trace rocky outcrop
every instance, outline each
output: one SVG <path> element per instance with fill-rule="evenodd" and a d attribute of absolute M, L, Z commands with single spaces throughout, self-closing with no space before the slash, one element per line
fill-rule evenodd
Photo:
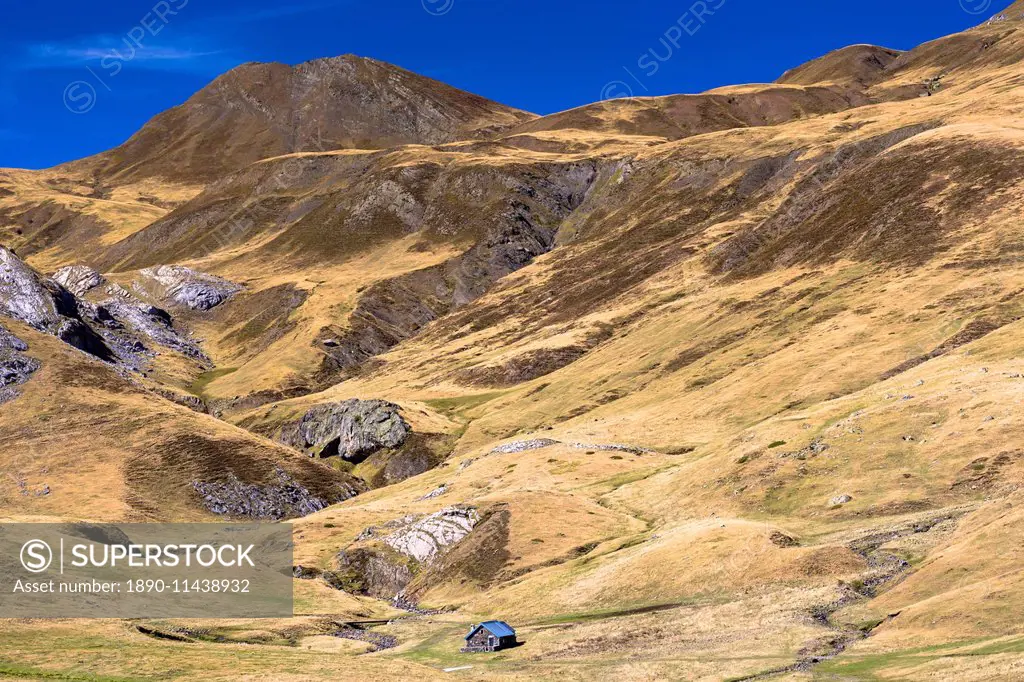
<path fill-rule="evenodd" d="M 0 404 L 15 399 L 19 394 L 16 387 L 27 382 L 40 367 L 39 361 L 22 354 L 22 352 L 28 350 L 28 345 L 5 329 L 0 326 Z"/>
<path fill-rule="evenodd" d="M 357 462 L 382 449 L 400 447 L 411 433 L 411 428 L 399 413 L 399 406 L 385 401 L 349 399 L 343 402 L 317 406 L 306 413 L 299 422 L 288 427 L 282 432 L 281 441 L 316 456 L 323 457 L 339 456 L 348 461 Z"/>
<path fill-rule="evenodd" d="M 550 447 L 556 445 L 564 445 L 569 448 L 586 450 L 620 452 L 639 455 L 650 453 L 654 451 L 645 448 L 623 444 L 598 444 L 578 442 L 563 443 L 556 440 L 545 438 L 516 441 L 497 446 L 491 450 L 489 454 L 512 454 Z"/>
<path fill-rule="evenodd" d="M 327 499 L 313 494 L 282 469 L 277 468 L 277 482 L 265 485 L 245 483 L 233 476 L 225 482 L 194 482 L 193 487 L 202 500 L 205 507 L 214 514 L 238 518 L 275 521 L 287 518 L 302 517 L 319 511 L 331 505 L 355 496 L 360 492 L 352 486 L 333 499 Z"/>
<path fill-rule="evenodd" d="M 460 231 L 477 233 L 476 243 L 460 255 L 437 265 L 374 283 L 362 293 L 345 327 L 334 325 L 323 328 L 318 345 L 325 355 L 317 382 L 328 385 L 339 382 L 339 378 L 355 372 L 359 366 L 405 340 L 420 334 L 430 323 L 479 298 L 500 279 L 528 265 L 535 258 L 551 251 L 555 246 L 559 226 L 583 203 L 598 177 L 597 163 L 572 163 L 534 169 L 541 174 L 477 172 L 443 174 L 435 179 L 431 192 L 432 197 L 502 197 L 498 200 L 457 207 L 462 219 Z M 447 235 L 453 208 L 429 197 L 419 209 L 423 216 L 412 226 L 418 231 L 436 230 Z M 539 365 L 570 361 L 561 353 L 557 359 L 529 359 L 530 369 L 512 371 L 518 377 L 533 371 L 545 372 Z M 400 201 L 389 206 L 394 219 L 405 223 L 413 214 Z"/>
<path fill-rule="evenodd" d="M 560 442 L 552 439 L 543 438 L 536 439 L 517 441 L 501 445 L 496 447 L 491 450 L 491 454 L 513 454 L 538 449 L 546 448 L 554 445 L 558 445 Z"/>
<path fill-rule="evenodd" d="M 405 600 L 415 603 L 419 597 L 437 585 L 446 584 L 460 585 L 473 584 L 486 587 L 503 578 L 505 569 L 512 556 L 509 547 L 509 534 L 511 514 L 507 504 L 499 503 L 480 511 L 478 520 L 470 534 L 438 555 L 422 569 L 402 593 Z M 581 552 L 586 548 L 582 547 L 575 551 Z"/>
<path fill-rule="evenodd" d="M 371 645 L 373 651 L 381 651 L 394 648 L 399 645 L 398 639 L 392 635 L 386 635 L 381 633 L 363 629 L 356 627 L 345 627 L 334 633 L 335 637 L 357 641 L 364 642 Z"/>
<path fill-rule="evenodd" d="M 101 332 L 111 346 L 123 360 L 128 361 L 132 357 L 147 350 L 142 338 L 198 361 L 205 363 L 210 361 L 197 344 L 174 328 L 171 316 L 162 309 L 143 302 L 129 295 L 106 300 L 94 307 L 96 321 L 102 323 L 104 328 Z"/>
<path fill-rule="evenodd" d="M 853 501 L 853 497 L 847 494 L 842 494 L 833 497 L 829 500 L 828 507 L 833 509 L 841 507 Z"/>
<path fill-rule="evenodd" d="M 475 508 L 454 506 L 442 510 L 419 519 L 383 538 L 383 542 L 395 550 L 420 562 L 429 562 L 445 549 L 454 545 L 469 535 L 479 520 L 479 514 Z"/>
<path fill-rule="evenodd" d="M 0 246 L 0 313 L 23 322 L 41 331 L 55 333 L 65 319 L 77 318 L 77 308 L 73 295 L 58 284 L 45 280 L 12 252 Z"/>
<path fill-rule="evenodd" d="M 16 319 L 103 360 L 133 370 L 140 370 L 155 353 L 149 346 L 155 344 L 181 354 L 188 358 L 204 363 L 209 361 L 198 345 L 174 328 L 171 317 L 166 311 L 144 302 L 119 285 L 110 284 L 106 291 L 111 297 L 97 304 L 77 297 L 102 285 L 104 280 L 97 272 L 84 266 L 71 266 L 57 271 L 52 279 L 45 278 L 19 259 L 13 252 L 0 247 L 0 314 Z"/>
<path fill-rule="evenodd" d="M 0 327 L 0 352 L 7 351 L 17 351 L 19 352 L 28 350 L 28 345 L 23 341 L 1 326 Z"/>
<path fill-rule="evenodd" d="M 653 452 L 652 450 L 645 448 L 623 444 L 616 443 L 606 444 L 599 444 L 576 442 L 567 443 L 568 447 L 575 449 L 589 450 L 611 452 L 619 452 L 637 455 L 649 454 Z"/>
<path fill-rule="evenodd" d="M 366 548 L 356 548 L 339 552 L 336 558 L 337 570 L 325 572 L 322 576 L 328 585 L 351 594 L 359 594 L 389 600 L 400 594 L 413 579 L 415 564 L 406 558 L 377 550 Z"/>
<path fill-rule="evenodd" d="M 79 302 L 73 294 L 56 282 L 44 278 L 7 249 L 0 247 L 0 314 L 23 322 L 38 330 L 54 335 L 70 345 L 105 360 L 112 360 L 112 354 L 103 341 L 91 328 L 82 321 L 79 309 Z"/>
<path fill-rule="evenodd" d="M 475 507 L 453 506 L 428 515 L 410 515 L 365 529 L 351 546 L 338 553 L 335 564 L 336 570 L 325 572 L 322 577 L 332 587 L 353 594 L 361 594 L 389 600 L 401 598 L 423 568 L 429 567 L 440 557 L 467 538 L 480 521 L 480 515 Z"/>
<path fill-rule="evenodd" d="M 151 345 L 158 345 L 204 364 L 209 363 L 209 359 L 197 344 L 186 335 L 174 327 L 172 316 L 166 311 L 142 300 L 120 285 L 111 282 L 104 290 L 108 297 L 96 304 L 80 300 L 77 305 L 83 317 L 101 335 L 117 357 L 119 363 L 134 369 L 140 369 L 148 359 L 157 354 Z"/>
<path fill-rule="evenodd" d="M 84 265 L 74 265 L 60 268 L 50 278 L 59 284 L 76 296 L 82 296 L 91 290 L 104 284 L 106 280 L 96 271 Z"/>
<path fill-rule="evenodd" d="M 242 290 L 241 286 L 222 278 L 199 272 L 183 266 L 163 265 L 139 271 L 143 278 L 150 280 L 158 290 L 157 295 L 162 299 L 177 305 L 200 311 L 207 311 L 221 304 Z"/>

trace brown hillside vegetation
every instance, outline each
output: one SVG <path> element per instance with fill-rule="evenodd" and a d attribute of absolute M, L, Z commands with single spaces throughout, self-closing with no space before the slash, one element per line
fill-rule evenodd
<path fill-rule="evenodd" d="M 902 53 L 899 51 L 871 45 L 856 45 L 843 48 L 787 72 L 777 81 L 780 83 L 806 86 L 828 82 L 839 83 L 852 82 L 862 86 L 866 86 L 880 79 L 886 70 Z"/>
<path fill-rule="evenodd" d="M 311 61 L 294 67 L 283 64 L 245 64 L 226 73 L 183 104 L 154 118 L 125 144 L 109 152 L 72 165 L 84 165 L 109 182 L 156 176 L 169 179 L 212 181 L 259 160 L 292 152 L 359 148 L 382 149 L 410 143 L 433 144 L 476 137 L 529 119 L 533 116 L 376 60 L 347 55 L 341 57 Z"/>
<path fill-rule="evenodd" d="M 0 444 L 10 463 L 0 513 L 9 520 L 290 520 L 295 530 L 296 618 L 270 621 L 12 622 L 0 623 L 0 673 L 26 679 L 451 679 L 446 667 L 478 680 L 1011 680 L 1024 678 L 1022 555 L 1024 254 L 1020 220 L 1024 197 L 1023 1 L 980 26 L 906 52 L 856 45 L 791 70 L 777 84 L 728 87 L 699 95 L 613 100 L 538 119 L 371 60 L 346 57 L 298 66 L 248 65 L 228 74 L 112 152 L 47 171 L 0 171 L 0 239 L 41 276 L 73 264 L 90 265 L 104 281 L 80 293 L 51 286 L 66 307 L 110 340 L 129 327 L 146 348 L 108 363 L 79 351 L 8 303 L 0 323 L 39 365 L 32 373 L 0 333 Z M 356 405 L 405 438 L 350 457 L 343 437 L 294 439 L 301 426 Z M 526 644 L 491 656 L 459 653 L 467 626 L 492 617 L 510 621 Z M 355 639 L 333 636 L 355 620 L 380 622 Z M 163 325 L 153 338 L 129 304 Z M 153 272 L 187 273 L 188 292 Z M 0 298 L 14 291 L 0 271 Z M 364 656 L 383 640 L 397 646 Z"/>

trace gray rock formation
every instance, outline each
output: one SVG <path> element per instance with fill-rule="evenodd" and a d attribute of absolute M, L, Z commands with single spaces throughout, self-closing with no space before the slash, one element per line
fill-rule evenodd
<path fill-rule="evenodd" d="M 7 249 L 0 247 L 0 313 L 23 322 L 39 330 L 54 334 L 64 319 L 77 317 L 77 310 L 74 298 L 70 293 L 55 283 L 45 280 L 36 272 Z"/>
<path fill-rule="evenodd" d="M 368 546 L 355 545 L 339 552 L 336 558 L 337 570 L 325 572 L 322 577 L 331 587 L 354 594 L 363 594 L 384 599 L 401 599 L 407 588 L 422 568 L 430 566 L 439 557 L 465 539 L 481 521 L 477 508 L 466 506 L 452 506 L 428 515 L 408 515 L 365 530 L 356 539 L 357 543 L 370 542 Z"/>
<path fill-rule="evenodd" d="M 180 333 L 174 328 L 171 317 L 166 311 L 143 302 L 129 295 L 108 299 L 96 306 L 96 316 L 106 321 L 104 336 L 110 344 L 125 359 L 134 354 L 145 352 L 146 348 L 139 337 L 140 335 L 154 343 L 201 362 L 210 362 L 196 343 Z"/>
<path fill-rule="evenodd" d="M 617 443 L 607 444 L 598 444 L 575 442 L 566 444 L 570 447 L 576 449 L 616 452 L 620 452 L 639 455 L 652 453 L 653 451 L 645 448 Z"/>
<path fill-rule="evenodd" d="M 349 461 L 359 462 L 380 449 L 399 447 L 411 433 L 411 428 L 399 413 L 399 406 L 385 401 L 351 399 L 343 402 L 323 405 L 313 408 L 297 423 L 285 429 L 281 437 L 283 442 L 319 457 L 340 456 Z"/>
<path fill-rule="evenodd" d="M 14 387 L 23 384 L 28 381 L 41 365 L 34 359 L 15 353 L 0 352 L 0 404 L 16 398 L 20 394 Z"/>
<path fill-rule="evenodd" d="M 1 326 L 0 327 L 0 352 L 5 351 L 19 351 L 19 352 L 28 350 L 28 345 L 23 341 Z"/>
<path fill-rule="evenodd" d="M 413 579 L 415 575 L 411 562 L 405 561 L 397 557 L 388 556 L 367 548 L 355 548 L 339 552 L 336 558 L 337 570 L 324 572 L 322 576 L 326 583 L 333 588 L 352 594 L 361 594 L 383 599 L 391 599 L 400 594 Z"/>
<path fill-rule="evenodd" d="M 41 331 L 54 335 L 72 346 L 105 360 L 113 359 L 110 350 L 99 336 L 82 321 L 79 310 L 79 302 L 73 294 L 55 282 L 44 278 L 8 250 L 0 246 L 0 314 L 23 322 Z"/>
<path fill-rule="evenodd" d="M 144 302 L 118 284 L 108 284 L 106 291 L 110 298 L 97 304 L 77 297 L 74 292 L 86 293 L 102 285 L 104 280 L 97 272 L 84 266 L 72 266 L 58 270 L 53 279 L 44 278 L 10 251 L 0 247 L 0 314 L 16 319 L 101 359 L 124 368 L 140 371 L 156 353 L 150 346 L 160 346 L 202 363 L 210 362 L 197 344 L 174 327 L 171 316 L 163 310 Z"/>
<path fill-rule="evenodd" d="M 39 362 L 21 353 L 28 350 L 28 345 L 5 329 L 0 326 L 0 404 L 15 399 L 19 394 L 16 387 L 27 382 L 40 367 Z"/>
<path fill-rule="evenodd" d="M 50 278 L 75 295 L 80 297 L 89 291 L 105 283 L 105 279 L 96 271 L 84 265 L 74 265 L 60 268 Z"/>
<path fill-rule="evenodd" d="M 160 290 L 159 295 L 164 299 L 193 310 L 207 311 L 219 305 L 240 291 L 242 287 L 225 279 L 193 270 L 182 266 L 164 265 L 139 271 L 141 275 L 155 283 Z"/>
<path fill-rule="evenodd" d="M 360 492 L 354 488 L 349 488 L 332 499 L 327 499 L 314 495 L 282 469 L 277 468 L 278 481 L 272 484 L 262 485 L 243 483 L 236 476 L 225 482 L 194 482 L 193 487 L 202 499 L 205 507 L 215 514 L 238 518 L 275 521 L 287 518 L 301 517 L 317 512 L 333 504 L 355 496 Z"/>
<path fill-rule="evenodd" d="M 448 492 L 448 484 L 443 484 L 418 499 L 422 501 L 433 499 L 442 496 Z"/>
<path fill-rule="evenodd" d="M 491 450 L 491 454 L 511 454 L 544 448 L 559 444 L 559 441 L 545 438 L 520 441 L 517 441 L 498 446 Z"/>
<path fill-rule="evenodd" d="M 852 496 L 846 494 L 842 494 L 834 497 L 830 499 L 828 507 L 835 508 L 840 507 L 847 504 L 853 500 Z"/>
<path fill-rule="evenodd" d="M 501 445 L 491 450 L 489 454 L 510 454 L 545 448 L 555 445 L 563 444 L 559 441 L 546 438 L 516 441 Z M 577 442 L 563 443 L 566 447 L 577 449 L 620 452 L 634 454 L 645 454 L 653 452 L 649 449 L 622 444 L 596 444 Z"/>
<path fill-rule="evenodd" d="M 399 644 L 398 639 L 394 636 L 353 627 L 345 627 L 333 633 L 334 637 L 353 640 L 367 643 L 371 645 L 373 651 L 383 651 L 389 649 L 396 648 Z"/>
<path fill-rule="evenodd" d="M 418 519 L 383 538 L 384 542 L 393 549 L 422 563 L 429 562 L 446 549 L 456 544 L 468 535 L 479 521 L 479 515 L 476 508 L 453 506 Z"/>

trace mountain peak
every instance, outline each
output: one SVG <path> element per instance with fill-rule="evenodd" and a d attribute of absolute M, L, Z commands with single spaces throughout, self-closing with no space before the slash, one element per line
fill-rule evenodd
<path fill-rule="evenodd" d="M 884 73 L 885 69 L 903 54 L 901 51 L 868 44 L 858 44 L 836 50 L 788 71 L 779 78 L 778 83 L 792 85 L 810 85 L 826 82 L 867 84 L 877 79 Z"/>
<path fill-rule="evenodd" d="M 122 146 L 94 158 L 100 176 L 122 179 L 158 176 L 173 179 L 208 181 L 262 159 L 300 151 L 323 151 L 351 148 L 386 148 L 407 144 L 439 144 L 486 135 L 534 118 L 532 114 L 508 107 L 376 59 L 349 54 L 312 60 L 294 66 L 276 62 L 242 64 L 220 76 L 181 105 L 156 116 Z"/>

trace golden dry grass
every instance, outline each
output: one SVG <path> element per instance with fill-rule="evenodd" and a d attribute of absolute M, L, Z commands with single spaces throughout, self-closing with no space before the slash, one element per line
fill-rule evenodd
<path fill-rule="evenodd" d="M 298 644 L 176 643 L 145 638 L 125 622 L 1 623 L 0 674 L 31 680 L 51 674 L 152 679 L 451 679 L 439 669 L 470 665 L 464 679 L 731 679 L 790 665 L 835 636 L 839 625 L 872 630 L 834 659 L 777 680 L 1001 680 L 1022 677 L 1021 493 L 1024 474 L 1020 338 L 1024 271 L 1019 261 L 1019 208 L 1024 197 L 1019 171 L 957 213 L 960 194 L 972 189 L 952 155 L 965 149 L 987 159 L 1024 150 L 1017 64 L 968 62 L 933 96 L 878 103 L 774 125 L 720 130 L 667 142 L 667 134 L 634 134 L 636 107 L 601 105 L 584 112 L 601 120 L 587 129 L 536 122 L 498 142 L 395 149 L 393 168 L 439 163 L 489 167 L 598 158 L 613 164 L 629 159 L 646 170 L 638 179 L 600 183 L 560 236 L 560 248 L 506 278 L 481 298 L 381 357 L 382 367 L 315 394 L 229 413 L 228 420 L 265 432 L 318 403 L 355 397 L 395 400 L 416 430 L 457 439 L 452 458 L 433 471 L 295 521 L 296 563 L 323 569 L 366 527 L 459 503 L 509 509 L 507 558 L 493 582 L 440 581 L 422 594 L 424 605 L 458 607 L 454 614 L 399 619 L 380 629 L 401 641 L 394 651 L 364 655 L 365 645 L 324 635 L 319 618 L 389 618 L 399 615 L 385 603 L 346 595 L 315 581 L 297 581 L 295 622 L 232 625 L 244 637 L 294 627 Z M 4 487 L 1 510 L 6 518 L 118 520 L 134 516 L 124 462 L 172 433 L 196 432 L 287 452 L 228 423 L 154 399 L 22 325 L 11 325 L 45 364 L 18 401 L 0 409 L 4 449 L 34 453 L 20 472 L 32 486 L 50 484 L 53 495 L 29 498 Z M 912 217 L 881 212 L 876 232 L 860 233 L 847 249 L 828 250 L 847 235 L 813 232 L 803 241 L 819 249 L 806 256 L 798 243 L 735 277 L 715 270 L 710 257 L 777 211 L 815 166 L 809 162 L 753 201 L 687 234 L 695 202 L 740 181 L 750 164 L 799 152 L 814 163 L 887 134 L 938 120 L 944 125 L 890 146 L 871 162 L 926 163 L 929 194 L 905 194 L 941 228 L 914 241 L 932 249 L 921 263 L 877 256 L 903 239 Z M 244 336 L 245 316 L 225 327 L 217 317 L 188 319 L 221 371 L 199 382 L 196 368 L 166 369 L 170 383 L 217 401 L 285 387 L 314 372 L 321 357 L 312 345 L 323 326 L 344 324 L 365 286 L 443 262 L 464 247 L 454 241 L 420 249 L 417 235 L 387 241 L 332 263 L 263 260 L 271 234 L 188 263 L 246 284 L 246 297 L 290 284 L 306 296 L 286 317 L 288 332 L 263 348 Z M 95 200 L 71 182 L 59 200 L 114 226 L 97 239 L 104 244 L 145 227 L 165 210 L 139 204 L 142 195 L 177 203 L 191 197 L 191 188 L 143 183 Z M 499 367 L 527 353 L 576 345 L 611 328 L 611 332 L 570 365 L 511 386 L 470 386 L 458 380 L 460 370 Z M 905 577 L 835 612 L 830 628 L 810 616 L 871 572 L 856 542 L 881 532 L 880 547 L 910 562 Z M 459 655 L 460 635 L 483 617 L 509 618 L 527 644 L 496 656 Z M 19 202 L 54 200 L 48 176 L 10 171 Z M 207 518 L 172 494 L 151 501 L 154 518 Z M 884 88 L 920 83 L 934 74 L 935 61 L 910 61 Z M 491 454 L 498 443 L 543 436 L 564 444 L 515 454 Z M 925 358 L 980 320 L 993 323 L 991 333 Z M 634 283 L 627 276 L 673 248 L 686 254 Z M 29 261 L 45 269 L 67 261 L 66 245 L 34 254 Z M 641 455 L 587 446 L 614 443 L 651 449 Z M 354 159 L 378 153 L 351 150 L 321 155 Z M 756 95 L 765 88 L 748 86 L 716 93 Z M 1017 55 L 1019 37 L 1008 37 L 999 49 Z M 970 36 L 996 37 L 1003 29 L 989 25 Z M 708 174 L 703 195 L 685 182 Z M 445 496 L 422 499 L 443 483 Z M 557 301 L 554 312 L 530 302 Z M 588 293 L 610 291 L 592 305 Z"/>

